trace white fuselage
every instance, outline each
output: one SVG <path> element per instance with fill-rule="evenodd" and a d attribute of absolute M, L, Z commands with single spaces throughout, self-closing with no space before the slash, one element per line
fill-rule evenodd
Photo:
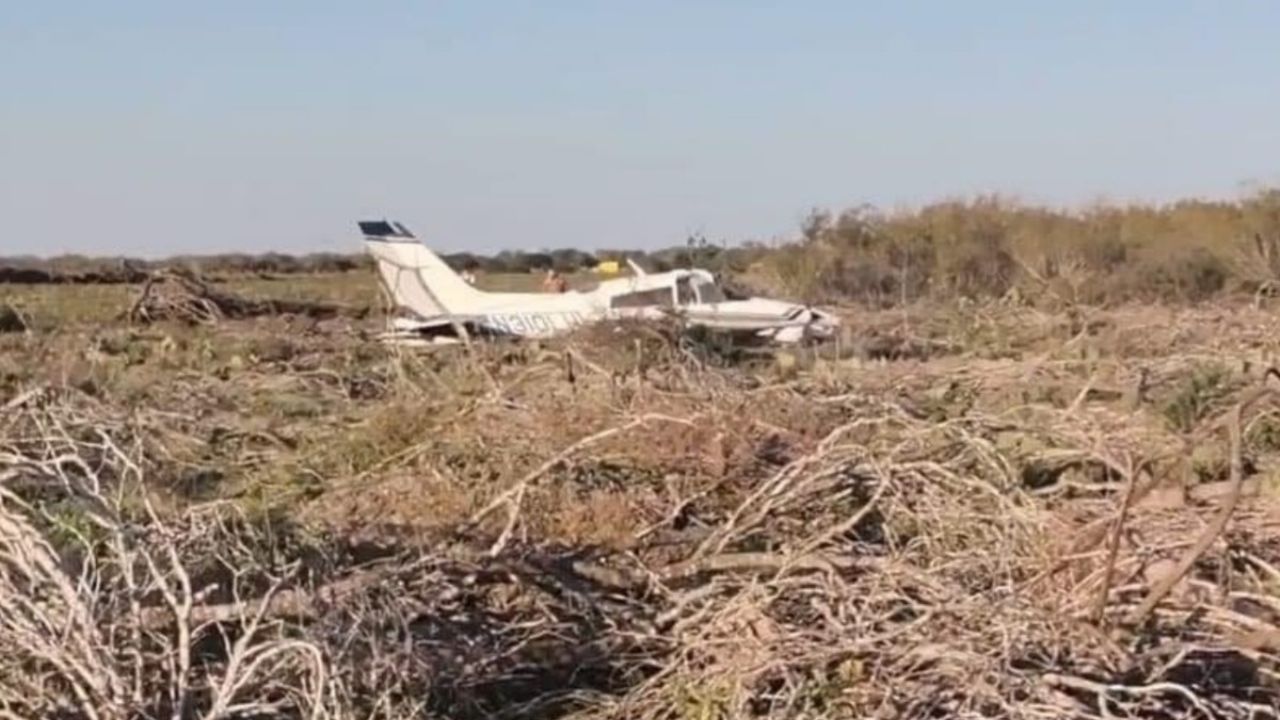
<path fill-rule="evenodd" d="M 469 306 L 466 312 L 478 324 L 501 333 L 530 337 L 545 337 L 561 333 L 589 323 L 621 318 L 657 318 L 675 309 L 675 281 L 684 271 L 607 280 L 589 291 L 568 290 L 562 293 L 539 293 L 499 292 L 487 293 Z M 670 300 L 644 305 L 626 305 L 625 297 L 640 296 L 639 301 L 653 301 L 646 294 L 667 296 Z"/>

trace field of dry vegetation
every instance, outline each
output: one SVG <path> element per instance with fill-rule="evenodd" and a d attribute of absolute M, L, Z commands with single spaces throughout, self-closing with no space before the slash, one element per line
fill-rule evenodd
<path fill-rule="evenodd" d="M 709 340 L 658 327 L 597 328 L 560 341 L 422 353 L 374 342 L 383 323 L 371 270 L 269 279 L 235 275 L 216 287 L 243 298 L 332 304 L 332 313 L 258 302 L 240 316 L 192 312 L 167 320 L 173 303 L 136 308 L 140 285 L 0 285 L 0 493 L 0 718 L 741 718 L 1277 718 L 1280 709 L 1280 325 L 1264 264 L 1230 258 L 1273 258 L 1266 195 L 1257 207 L 1173 209 L 1209 226 L 1228 216 L 1259 227 L 1203 253 L 1158 212 L 1085 217 L 1091 245 L 1034 212 L 980 206 L 896 219 L 857 213 L 812 223 L 801 246 L 742 265 L 743 279 L 838 301 L 848 328 L 838 344 L 772 358 L 743 358 Z M 1104 238 L 1142 238 L 1147 226 L 1186 244 L 1118 249 Z"/>

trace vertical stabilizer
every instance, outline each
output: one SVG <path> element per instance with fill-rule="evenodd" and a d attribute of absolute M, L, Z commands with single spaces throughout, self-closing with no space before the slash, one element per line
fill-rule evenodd
<path fill-rule="evenodd" d="M 366 249 L 375 260 L 381 280 L 397 306 L 408 310 L 424 318 L 450 314 L 466 315 L 483 294 L 464 280 L 438 256 L 423 245 L 401 224 L 382 221 L 359 222 Z"/>

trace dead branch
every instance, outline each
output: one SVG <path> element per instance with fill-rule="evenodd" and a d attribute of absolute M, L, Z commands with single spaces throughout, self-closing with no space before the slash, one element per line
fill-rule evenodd
<path fill-rule="evenodd" d="M 1143 623 L 1159 603 L 1190 570 L 1224 531 L 1240 500 L 1244 480 L 1243 457 L 1243 416 L 1259 401 L 1280 394 L 1276 389 L 1264 387 L 1251 392 L 1234 407 L 1226 420 L 1230 446 L 1230 488 L 1216 516 L 1200 535 L 1194 545 L 1185 553 L 1171 572 L 1167 574 L 1152 588 L 1143 601 L 1130 615 L 1130 622 L 1137 624 Z"/>

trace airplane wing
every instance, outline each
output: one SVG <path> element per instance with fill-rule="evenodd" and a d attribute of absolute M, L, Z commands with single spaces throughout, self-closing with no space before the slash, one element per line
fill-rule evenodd
<path fill-rule="evenodd" d="M 692 307 L 675 309 L 679 314 L 689 321 L 715 328 L 749 330 L 763 330 L 805 326 L 819 320 L 827 320 L 826 314 L 815 310 L 799 307 L 785 313 L 773 312 L 735 312 L 729 313 Z"/>
<path fill-rule="evenodd" d="M 739 306 L 734 312 L 724 312 L 712 309 L 703 310 L 697 307 L 679 308 L 674 312 L 686 322 L 716 331 L 788 343 L 797 341 L 805 337 L 830 337 L 838 323 L 838 319 L 827 313 L 814 309 L 800 306 L 786 307 L 762 307 L 749 310 L 740 306 L 745 303 L 733 303 Z"/>
<path fill-rule="evenodd" d="M 385 342 L 407 345 L 438 345 L 463 343 L 463 339 L 458 332 L 459 326 L 471 338 L 484 338 L 489 339 L 515 337 L 496 327 L 483 316 L 477 315 L 444 314 L 426 318 L 412 318 L 400 317 L 392 318 L 389 329 L 378 337 Z"/>

